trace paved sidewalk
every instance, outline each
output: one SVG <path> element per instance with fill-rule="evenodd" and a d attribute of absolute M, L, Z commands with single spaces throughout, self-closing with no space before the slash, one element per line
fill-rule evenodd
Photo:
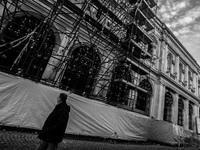
<path fill-rule="evenodd" d="M 178 148 L 177 147 L 173 147 L 156 144 L 144 143 L 126 143 L 118 142 L 113 143 L 106 141 L 107 142 L 102 141 L 92 140 L 94 141 L 81 138 L 65 138 L 60 144 L 58 148 L 58 150 L 178 150 Z M 37 138 L 37 133 L 24 132 L 16 131 L 8 131 L 4 129 L 0 131 L 0 150 L 34 150 L 39 141 Z M 188 147 L 186 148 L 180 148 L 183 150 L 199 150 L 200 148 Z"/>

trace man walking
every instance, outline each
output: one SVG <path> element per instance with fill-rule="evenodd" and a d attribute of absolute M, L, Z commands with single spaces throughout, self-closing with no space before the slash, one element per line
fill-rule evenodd
<path fill-rule="evenodd" d="M 60 93 L 60 94 L 57 99 L 57 104 L 53 111 L 50 114 L 46 120 L 40 133 L 38 137 L 40 140 L 40 142 L 36 148 L 36 150 L 55 150 L 60 142 L 61 142 L 64 136 L 66 128 L 68 121 L 70 109 L 70 108 L 71 107 L 66 104 L 67 96 L 65 93 Z"/>

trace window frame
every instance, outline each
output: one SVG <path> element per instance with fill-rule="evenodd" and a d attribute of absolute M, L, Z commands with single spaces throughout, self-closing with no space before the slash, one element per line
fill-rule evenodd
<path fill-rule="evenodd" d="M 178 102 L 178 119 L 177 123 L 178 125 L 183 126 L 184 116 L 184 100 L 180 95 Z"/>
<path fill-rule="evenodd" d="M 195 129 L 193 127 L 193 116 L 194 110 L 193 105 L 190 101 L 189 103 L 189 109 L 188 113 L 189 117 L 188 115 L 189 121 L 188 120 L 189 128 L 191 130 Z"/>
<path fill-rule="evenodd" d="M 163 119 L 164 121 L 171 122 L 172 120 L 172 110 L 173 100 L 173 96 L 171 92 L 170 91 L 166 91 L 165 94 L 165 99 L 163 100 L 165 100 L 164 104 L 164 108 Z"/>

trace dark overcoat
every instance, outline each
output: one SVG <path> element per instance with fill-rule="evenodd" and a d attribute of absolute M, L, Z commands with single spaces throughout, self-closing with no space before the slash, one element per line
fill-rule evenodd
<path fill-rule="evenodd" d="M 68 121 L 70 109 L 70 105 L 69 107 L 66 103 L 61 103 L 57 105 L 56 106 L 52 112 L 51 113 L 46 120 L 40 133 L 38 137 L 38 138 L 43 140 L 47 142 L 58 143 L 60 143 L 62 140 L 64 136 L 66 128 Z"/>

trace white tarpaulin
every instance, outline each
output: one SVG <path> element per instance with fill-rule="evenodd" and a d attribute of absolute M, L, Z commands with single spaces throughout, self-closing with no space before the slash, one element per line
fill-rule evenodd
<path fill-rule="evenodd" d="M 168 143 L 175 143 L 174 138 L 177 134 L 174 129 L 173 125 L 165 122 L 153 120 L 147 116 L 142 115 L 137 113 L 122 109 L 109 105 L 103 102 L 92 100 L 73 94 L 61 90 L 56 88 L 51 87 L 25 79 L 2 73 L 0 73 L 0 123 L 8 126 L 11 125 L 17 126 L 25 128 L 41 129 L 43 124 L 45 120 L 49 114 L 54 108 L 56 104 L 56 99 L 60 92 L 68 94 L 68 103 L 71 108 L 68 125 L 66 131 L 69 134 L 84 135 L 107 138 L 111 138 L 129 140 L 142 140 L 144 141 L 148 139 Z M 163 126 L 166 130 L 166 133 L 163 129 Z"/>

